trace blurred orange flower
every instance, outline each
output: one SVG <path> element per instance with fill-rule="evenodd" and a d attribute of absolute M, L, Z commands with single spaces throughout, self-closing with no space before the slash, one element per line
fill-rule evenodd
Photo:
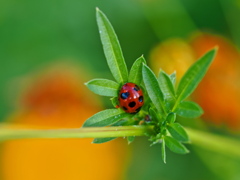
<path fill-rule="evenodd" d="M 92 139 L 33 139 L 31 140 L 17 140 L 6 142 L 2 148 L 2 172 L 4 180 L 35 180 L 39 179 L 50 180 L 55 179 L 60 180 L 94 179 L 121 179 L 121 177 L 125 161 L 126 148 L 121 141 L 114 141 L 99 145 L 91 144 Z M 98 100 L 83 84 L 86 78 L 84 73 L 79 74 L 80 69 L 70 66 L 63 65 L 52 68 L 38 77 L 33 77 L 33 81 L 28 87 L 24 95 L 22 96 L 20 105 L 21 109 L 10 116 L 9 119 L 13 124 L 17 124 L 40 128 L 79 128 L 86 119 L 98 111 L 99 111 L 101 106 Z"/>
<path fill-rule="evenodd" d="M 200 57 L 209 50 L 218 45 L 219 49 L 215 59 L 208 72 L 203 80 L 199 85 L 194 94 L 193 99 L 199 103 L 203 107 L 205 112 L 203 117 L 206 119 L 219 125 L 223 123 L 227 125 L 233 129 L 240 129 L 240 85 L 239 81 L 240 75 L 240 55 L 236 48 L 235 48 L 233 44 L 223 37 L 209 34 L 199 34 L 192 39 L 191 44 L 198 58 Z"/>
<path fill-rule="evenodd" d="M 161 68 L 169 74 L 176 70 L 178 80 L 182 77 L 186 70 L 191 66 L 194 61 L 199 58 L 209 50 L 217 46 L 219 47 L 218 53 L 213 63 L 208 72 L 192 96 L 193 100 L 201 105 L 205 112 L 203 118 L 218 125 L 224 124 L 233 129 L 240 129 L 240 85 L 239 81 L 240 73 L 240 55 L 236 48 L 226 39 L 220 36 L 198 33 L 192 37 L 190 42 L 178 39 L 173 39 L 162 43 L 152 50 L 150 57 L 150 63 L 155 70 Z"/>

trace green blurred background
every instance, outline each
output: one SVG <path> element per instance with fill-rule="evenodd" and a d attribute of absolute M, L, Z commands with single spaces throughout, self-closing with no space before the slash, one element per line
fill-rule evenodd
<path fill-rule="evenodd" d="M 30 76 L 36 72 L 43 71 L 53 64 L 65 62 L 76 64 L 80 67 L 79 71 L 83 70 L 87 77 L 94 78 L 98 77 L 105 78 L 112 78 L 105 60 L 95 18 L 95 8 L 99 7 L 109 18 L 118 36 L 128 67 L 130 67 L 134 60 L 143 54 L 148 59 L 151 51 L 157 44 L 172 38 L 182 38 L 187 39 L 195 31 L 202 30 L 228 38 L 236 46 L 240 46 L 240 0 L 197 0 L 193 1 L 187 0 L 124 0 L 120 1 L 106 0 L 99 1 L 95 0 L 88 1 L 66 0 L 44 0 L 40 1 L 24 0 L 1 0 L 0 5 L 0 121 L 4 121 L 19 108 L 19 98 L 25 87 L 18 83 L 18 78 L 25 76 Z M 206 180 L 210 179 L 235 180 L 240 179 L 240 162 L 238 158 L 225 157 L 193 146 L 188 146 L 192 153 L 184 156 L 167 152 L 167 165 L 163 164 L 161 157 L 160 144 L 149 148 L 149 143 L 146 138 L 137 138 L 135 142 L 127 147 L 126 153 L 130 153 L 127 161 L 119 171 L 123 179 L 153 180 L 157 179 L 168 180 L 182 179 L 187 180 Z M 238 139 L 238 135 L 230 133 L 223 128 L 211 127 L 211 131 Z M 189 123 L 190 126 L 194 126 L 199 128 L 209 126 L 196 119 L 196 123 Z M 2 163 L 2 180 L 15 179 L 5 177 L 4 163 Z M 105 107 L 111 107 L 110 102 L 103 97 Z M 14 169 L 10 170 L 14 175 Z"/>

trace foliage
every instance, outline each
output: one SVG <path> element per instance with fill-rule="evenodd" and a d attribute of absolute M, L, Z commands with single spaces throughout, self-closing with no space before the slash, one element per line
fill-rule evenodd
<path fill-rule="evenodd" d="M 183 143 L 187 143 L 190 141 L 186 132 L 182 126 L 176 122 L 176 115 L 188 118 L 194 118 L 200 116 L 203 112 L 200 106 L 193 102 L 189 101 L 184 101 L 195 89 L 206 73 L 215 56 L 216 48 L 207 53 L 191 66 L 182 78 L 177 88 L 175 83 L 176 73 L 169 75 L 162 70 L 161 69 L 157 78 L 150 68 L 147 65 L 143 55 L 135 61 L 128 75 L 128 71 L 118 39 L 112 26 L 104 13 L 97 9 L 96 11 L 97 17 L 97 21 L 104 52 L 107 60 L 108 65 L 116 82 L 110 80 L 100 79 L 95 79 L 86 83 L 87 87 L 92 91 L 97 94 L 105 96 L 110 96 L 114 107 L 118 105 L 117 96 L 118 98 L 119 91 L 123 84 L 130 82 L 135 83 L 143 89 L 145 102 L 143 108 L 136 114 L 129 114 L 121 109 L 110 109 L 102 111 L 94 115 L 85 121 L 83 127 L 119 126 L 139 125 L 146 126 L 150 125 L 154 126 L 154 132 L 148 135 L 152 145 L 160 143 L 162 144 L 162 157 L 164 162 L 166 162 L 166 155 L 165 146 L 175 153 L 184 154 L 189 152 Z M 114 139 L 116 138 L 104 138 L 94 139 L 93 143 L 103 143 Z M 129 144 L 134 140 L 133 136 L 127 138 Z"/>

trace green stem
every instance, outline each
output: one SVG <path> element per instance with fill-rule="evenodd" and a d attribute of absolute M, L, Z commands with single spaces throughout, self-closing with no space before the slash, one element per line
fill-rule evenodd
<path fill-rule="evenodd" d="M 174 105 L 174 107 L 173 107 L 171 112 L 174 112 L 175 111 L 177 107 L 180 102 L 179 99 L 177 99 Z"/>
<path fill-rule="evenodd" d="M 0 141 L 4 141 L 18 139 L 22 139 L 45 138 L 92 138 L 115 137 L 138 136 L 143 136 L 153 133 L 153 126 L 130 126 L 108 127 L 100 127 L 84 128 L 62 129 L 30 129 L 24 126 L 20 127 L 12 125 L 0 125 Z M 237 157 L 240 158 L 240 142 L 229 138 L 200 131 L 189 128 L 185 128 L 190 137 L 192 144 L 210 151 L 214 152 L 233 157 Z"/>
<path fill-rule="evenodd" d="M 177 108 L 181 101 L 179 97 L 180 97 L 178 94 L 178 98 L 176 100 L 171 112 L 174 112 Z"/>
<path fill-rule="evenodd" d="M 50 129 L 52 130 L 44 129 L 20 129 L 12 128 L 0 127 L 0 141 L 3 141 L 17 139 L 41 138 L 95 138 L 112 137 L 116 137 L 137 136 L 145 136 L 147 132 L 148 133 L 151 133 L 153 130 L 153 126 L 122 126 L 118 127 L 99 127 L 85 128 L 63 129 Z"/>
<path fill-rule="evenodd" d="M 185 128 L 191 140 L 192 144 L 207 150 L 221 154 L 232 157 L 236 158 L 236 157 L 240 158 L 240 141 L 228 138 L 223 136 L 212 134 L 205 132 L 200 131 L 188 128 Z"/>

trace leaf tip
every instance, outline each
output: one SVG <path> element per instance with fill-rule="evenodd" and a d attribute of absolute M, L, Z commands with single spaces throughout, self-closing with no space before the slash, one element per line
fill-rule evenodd
<path fill-rule="evenodd" d="M 185 152 L 182 154 L 186 154 L 190 153 L 190 149 L 189 151 L 184 145 Z"/>
<path fill-rule="evenodd" d="M 87 127 L 88 127 L 85 122 L 82 126 L 82 128 Z"/>
<path fill-rule="evenodd" d="M 96 8 L 96 13 L 97 17 L 101 15 L 101 14 L 105 14 L 97 7 Z"/>
<path fill-rule="evenodd" d="M 215 47 L 209 51 L 208 50 L 209 54 L 211 53 L 213 55 L 213 59 L 214 59 L 218 51 L 219 47 L 220 46 L 215 45 L 217 46 L 213 46 Z"/>
<path fill-rule="evenodd" d="M 93 144 L 101 144 L 95 140 L 97 139 L 92 139 L 94 140 L 90 143 Z"/>
<path fill-rule="evenodd" d="M 90 127 L 91 127 L 91 123 L 90 125 L 88 119 L 89 121 L 89 118 L 83 123 L 81 128 Z"/>

